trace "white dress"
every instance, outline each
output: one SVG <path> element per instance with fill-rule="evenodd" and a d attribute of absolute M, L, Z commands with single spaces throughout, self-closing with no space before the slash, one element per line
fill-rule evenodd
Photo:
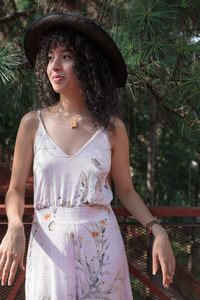
<path fill-rule="evenodd" d="M 34 217 L 30 237 L 27 257 L 26 276 L 26 300 L 95 300 L 133 300 L 125 251 L 118 224 L 110 204 L 112 197 L 112 192 L 107 180 L 111 162 L 111 152 L 109 140 L 106 132 L 101 127 L 80 150 L 71 156 L 63 152 L 50 137 L 45 129 L 38 112 L 40 121 L 34 144 Z"/>

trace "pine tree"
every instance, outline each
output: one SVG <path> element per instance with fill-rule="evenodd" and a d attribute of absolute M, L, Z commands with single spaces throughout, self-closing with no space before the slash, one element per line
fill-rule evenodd
<path fill-rule="evenodd" d="M 199 203 L 199 186 L 197 177 L 200 172 L 198 132 L 200 128 L 200 106 L 199 102 L 200 88 L 199 54 L 200 50 L 200 7 L 199 0 L 166 0 L 131 0 L 127 1 L 117 0 L 93 1 L 89 0 L 73 1 L 58 1 L 40 0 L 36 1 L 24 0 L 14 0 L 10 1 L 4 1 L 0 9 L 0 23 L 1 31 L 0 40 L 3 49 L 9 46 L 8 57 L 0 55 L 0 72 L 10 79 L 6 80 L 0 75 L 1 93 L 1 120 L 4 125 L 1 129 L 3 140 L 7 136 L 10 146 L 14 141 L 17 128 L 6 130 L 11 127 L 15 119 L 14 125 L 18 123 L 21 116 L 27 110 L 31 109 L 33 96 L 33 85 L 27 84 L 33 77 L 31 70 L 27 66 L 23 52 L 23 38 L 25 29 L 31 21 L 45 12 L 56 10 L 66 10 L 79 12 L 101 24 L 111 34 L 124 55 L 128 70 L 128 81 L 126 86 L 120 93 L 126 123 L 130 140 L 130 158 L 134 173 L 134 183 L 144 199 L 152 205 L 159 204 L 173 204 L 172 202 L 185 205 Z M 21 63 L 20 67 L 12 66 L 13 62 L 17 63 L 16 56 L 11 56 L 19 50 L 21 54 L 17 56 Z M 8 59 L 9 72 L 6 71 L 8 67 L 3 63 Z M 20 112 L 16 113 L 20 105 Z M 14 75 L 14 81 L 12 77 L 12 71 Z M 25 92 L 29 87 L 29 93 Z M 9 104 L 6 109 L 5 103 Z"/>

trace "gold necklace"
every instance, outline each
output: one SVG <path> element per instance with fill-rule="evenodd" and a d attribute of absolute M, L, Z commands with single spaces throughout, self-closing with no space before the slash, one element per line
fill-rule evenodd
<path fill-rule="evenodd" d="M 77 124 L 78 126 L 77 121 L 77 117 L 75 116 L 70 116 L 71 120 L 71 128 L 77 128 Z"/>
<path fill-rule="evenodd" d="M 71 128 L 74 129 L 78 127 L 78 123 L 77 119 L 84 116 L 85 115 L 72 115 L 69 113 L 68 113 L 70 118 Z"/>
<path fill-rule="evenodd" d="M 70 124 L 72 129 L 74 129 L 78 127 L 78 123 L 77 120 L 79 117 L 83 117 L 84 113 L 83 115 L 79 114 L 80 115 L 76 114 L 78 115 L 73 115 L 68 112 L 68 117 L 70 117 Z M 63 113 L 63 110 L 61 109 L 59 109 L 59 112 Z"/>

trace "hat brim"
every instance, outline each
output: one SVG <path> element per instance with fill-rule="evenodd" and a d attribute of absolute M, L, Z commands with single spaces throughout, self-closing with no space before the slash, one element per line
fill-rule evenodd
<path fill-rule="evenodd" d="M 58 12 L 54 13 L 50 13 L 43 16 L 38 19 L 31 24 L 26 31 L 24 41 L 24 45 L 25 53 L 31 65 L 35 66 L 36 59 L 39 48 L 40 42 L 43 36 L 48 32 L 58 27 L 72 28 L 72 29 L 76 30 L 90 39 L 98 46 L 103 50 L 105 55 L 107 58 L 117 87 L 122 87 L 126 84 L 127 76 L 127 72 L 125 63 L 120 51 L 109 34 L 105 31 L 98 25 L 92 21 L 78 14 L 65 12 Z"/>

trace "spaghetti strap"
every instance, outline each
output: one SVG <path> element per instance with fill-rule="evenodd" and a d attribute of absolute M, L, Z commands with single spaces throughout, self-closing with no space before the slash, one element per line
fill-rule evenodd
<path fill-rule="evenodd" d="M 40 122 L 42 122 L 41 117 L 41 112 L 38 108 L 37 113 L 37 115 Z"/>

